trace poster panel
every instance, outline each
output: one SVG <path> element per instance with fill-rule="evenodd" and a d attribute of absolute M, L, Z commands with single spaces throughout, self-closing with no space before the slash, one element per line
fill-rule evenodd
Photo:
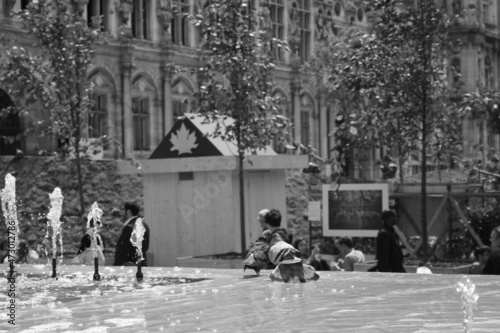
<path fill-rule="evenodd" d="M 381 227 L 381 215 L 382 211 L 389 208 L 389 193 L 388 184 L 341 184 L 340 186 L 336 184 L 323 185 L 323 236 L 343 236 L 347 235 L 353 237 L 376 237 L 378 231 Z"/>

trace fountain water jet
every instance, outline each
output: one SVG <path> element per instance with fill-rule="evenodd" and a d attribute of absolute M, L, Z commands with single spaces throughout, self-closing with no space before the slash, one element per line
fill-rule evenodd
<path fill-rule="evenodd" d="M 138 256 L 137 265 L 137 270 L 136 277 L 139 281 L 143 279 L 143 274 L 141 270 L 141 266 L 143 259 L 144 261 L 142 250 L 142 244 L 144 236 L 146 230 L 144 226 L 141 218 L 137 218 L 134 227 L 133 231 L 130 238 L 131 244 L 135 246 L 137 251 Z"/>
<path fill-rule="evenodd" d="M 49 195 L 51 203 L 51 207 L 47 216 L 48 220 L 47 224 L 47 230 L 45 238 L 48 238 L 50 226 L 52 230 L 52 267 L 53 269 L 52 274 L 52 278 L 57 278 L 56 266 L 57 239 L 59 235 L 59 239 L 61 259 L 62 260 L 63 256 L 63 246 L 61 228 L 61 223 L 60 219 L 62 211 L 63 196 L 59 187 L 56 187 L 51 195 L 50 193 Z"/>
<path fill-rule="evenodd" d="M 14 264 L 19 244 L 19 225 L 17 216 L 17 212 L 15 195 L 16 189 L 15 185 L 16 179 L 10 173 L 5 176 L 5 188 L 0 191 L 1 205 L 4 216 L 8 234 L 8 257 L 10 265 L 10 277 L 13 277 L 14 273 Z M 13 237 L 13 243 L 10 241 Z"/>
<path fill-rule="evenodd" d="M 97 242 L 98 228 L 102 225 L 101 220 L 103 213 L 102 209 L 99 208 L 97 202 L 94 202 L 91 207 L 91 210 L 87 216 L 87 228 L 90 228 L 90 222 L 93 221 L 92 245 L 92 252 L 94 260 L 94 266 L 95 270 L 93 278 L 95 281 L 99 281 L 100 277 L 98 267 L 98 258 L 96 246 L 97 246 Z"/>

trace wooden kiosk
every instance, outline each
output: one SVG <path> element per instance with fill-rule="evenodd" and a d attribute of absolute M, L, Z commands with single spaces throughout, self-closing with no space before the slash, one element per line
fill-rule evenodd
<path fill-rule="evenodd" d="M 143 177 L 144 205 L 144 217 L 151 230 L 150 248 L 148 252 L 152 253 L 154 257 L 153 266 L 175 266 L 177 258 L 182 257 L 241 252 L 241 237 L 237 149 L 236 144 L 206 135 L 214 132 L 215 124 L 204 124 L 204 116 L 188 114 L 182 119 L 177 121 L 147 161 L 140 161 L 140 167 L 124 161 L 119 162 L 117 171 L 121 174 L 141 173 Z M 247 245 L 254 241 L 262 231 L 257 219 L 258 213 L 262 208 L 277 208 L 282 214 L 282 221 L 286 226 L 285 169 L 308 167 L 308 156 L 277 155 L 269 146 L 256 155 L 248 155 L 244 163 L 245 197 L 245 232 Z"/>

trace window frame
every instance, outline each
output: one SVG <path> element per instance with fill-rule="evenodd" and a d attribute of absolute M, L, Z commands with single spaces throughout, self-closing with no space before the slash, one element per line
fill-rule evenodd
<path fill-rule="evenodd" d="M 190 33 L 188 18 L 187 16 L 190 12 L 190 4 L 189 0 L 172 0 L 172 8 L 171 31 L 171 35 L 172 43 L 176 45 L 185 46 L 189 46 L 189 31 Z"/>
<path fill-rule="evenodd" d="M 283 41 L 285 39 L 284 35 L 285 27 L 285 7 L 284 0 L 269 0 L 269 4 L 268 2 L 270 16 L 272 23 L 272 38 L 276 38 Z M 271 51 L 274 59 L 278 61 L 285 61 L 284 50 L 280 47 L 273 45 L 272 44 Z"/>
<path fill-rule="evenodd" d="M 88 126 L 88 138 L 100 138 L 108 134 L 108 127 L 109 129 L 108 120 L 108 112 L 107 108 L 108 104 L 108 97 L 106 93 L 97 92 L 93 94 L 92 98 L 93 102 L 89 113 Z M 104 149 L 108 149 L 107 145 L 103 145 Z"/>
<path fill-rule="evenodd" d="M 151 40 L 152 36 L 150 29 L 150 23 L 151 19 L 150 14 L 150 10 L 151 0 L 135 0 L 133 8 L 131 15 L 131 25 L 132 35 L 135 39 L 144 40 Z"/>
<path fill-rule="evenodd" d="M 308 61 L 311 55 L 311 44 L 312 33 L 310 25 L 311 21 L 311 0 L 296 0 L 297 6 L 297 11 L 299 18 L 300 41 L 299 50 L 299 56 L 303 64 Z"/>
<path fill-rule="evenodd" d="M 150 134 L 150 125 L 151 105 L 150 96 L 133 96 L 132 99 L 132 117 L 133 151 L 150 151 L 150 145 L 151 141 Z"/>

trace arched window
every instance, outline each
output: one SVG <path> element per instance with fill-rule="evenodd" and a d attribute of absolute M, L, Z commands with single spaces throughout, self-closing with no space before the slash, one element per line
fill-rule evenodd
<path fill-rule="evenodd" d="M 173 123 L 185 114 L 191 110 L 192 99 L 193 95 L 193 90 L 188 82 L 182 79 L 174 80 L 174 84 L 172 89 L 173 101 L 173 113 L 172 111 L 173 119 Z"/>
<path fill-rule="evenodd" d="M 90 75 L 89 80 L 95 85 L 91 96 L 92 102 L 88 120 L 88 138 L 102 138 L 105 136 L 109 136 L 110 130 L 111 108 L 112 108 L 111 97 L 114 93 L 114 84 L 111 77 L 105 73 L 97 70 Z M 107 140 L 103 140 L 103 148 L 106 150 L 111 148 Z"/>
<path fill-rule="evenodd" d="M 151 140 L 154 136 L 157 129 L 154 125 L 153 103 L 153 102 L 156 97 L 156 90 L 153 81 L 146 76 L 140 76 L 133 81 L 132 98 L 133 133 L 134 151 L 150 151 Z"/>
<path fill-rule="evenodd" d="M 93 101 L 89 118 L 89 138 L 99 138 L 107 134 L 108 123 L 107 100 L 107 95 L 104 93 L 94 93 L 92 97 Z"/>
<path fill-rule="evenodd" d="M 334 11 L 336 16 L 339 17 L 341 15 L 342 9 L 342 5 L 338 2 L 336 2 L 334 6 Z"/>
<path fill-rule="evenodd" d="M 101 31 L 104 31 L 108 29 L 108 25 L 109 17 L 107 9 L 108 7 L 108 0 L 89 0 L 86 10 L 86 16 L 87 22 L 90 27 L 93 22 L 93 20 L 98 19 L 100 20 Z"/>
<path fill-rule="evenodd" d="M 15 112 L 8 108 L 13 106 L 13 103 L 11 99 L 7 94 L 7 93 L 0 89 L 0 155 L 16 155 L 16 149 L 20 149 L 20 139 L 21 129 L 19 116 Z"/>
<path fill-rule="evenodd" d="M 172 0 L 172 17 L 171 26 L 172 42 L 178 45 L 189 46 L 188 25 L 188 20 L 187 16 L 189 13 L 189 0 Z"/>
<path fill-rule="evenodd" d="M 151 36 L 149 24 L 150 20 L 149 18 L 149 14 L 151 2 L 150 0 L 135 0 L 131 19 L 132 31 L 133 37 L 139 39 L 150 40 Z"/>

